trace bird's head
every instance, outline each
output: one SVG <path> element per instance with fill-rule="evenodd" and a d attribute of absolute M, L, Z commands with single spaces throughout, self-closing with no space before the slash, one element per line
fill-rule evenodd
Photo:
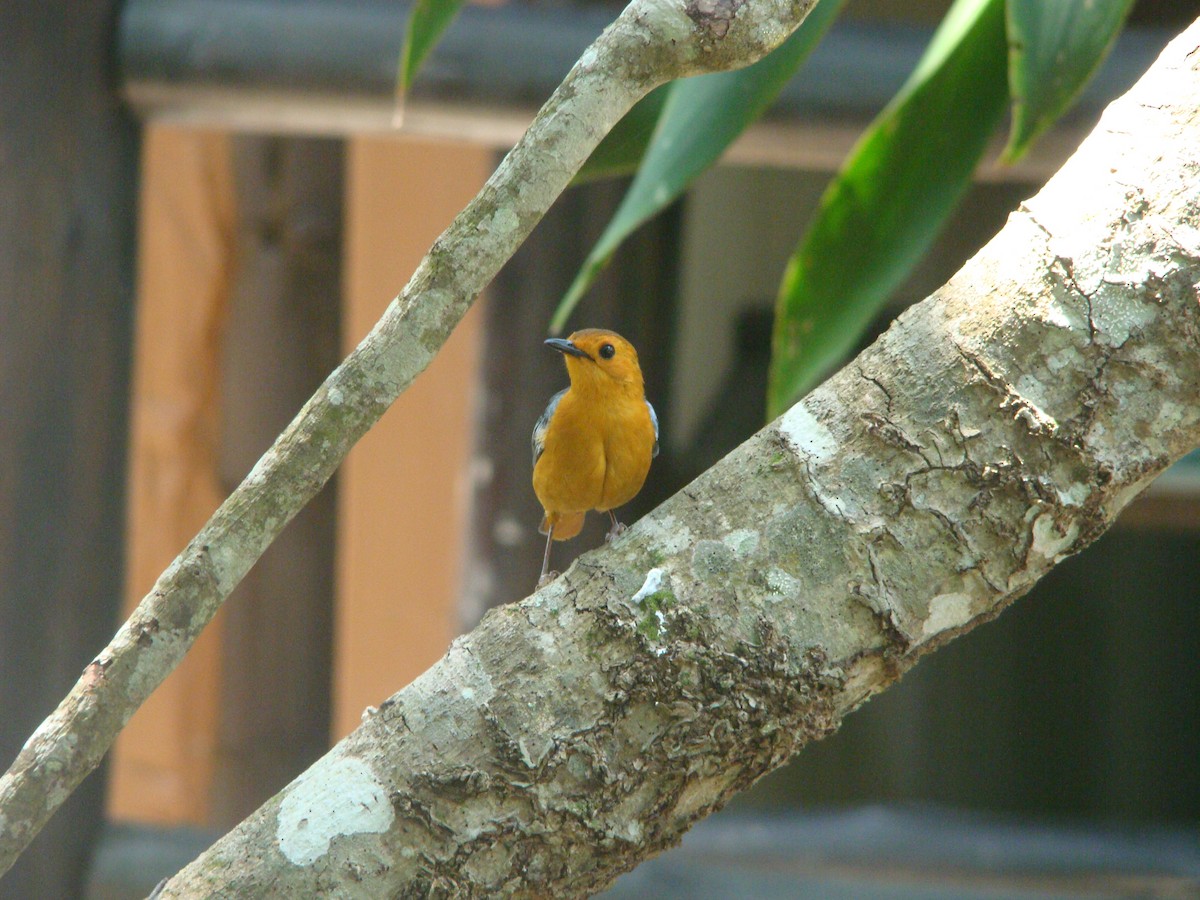
<path fill-rule="evenodd" d="M 626 339 L 609 330 L 588 328 L 574 332 L 566 339 L 552 338 L 545 341 L 546 345 L 563 353 L 572 386 L 582 388 L 620 385 L 642 389 L 643 379 L 635 349 Z"/>

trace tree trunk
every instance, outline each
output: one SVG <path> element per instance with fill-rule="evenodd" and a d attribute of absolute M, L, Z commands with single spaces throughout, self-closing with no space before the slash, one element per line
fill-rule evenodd
<path fill-rule="evenodd" d="M 554 583 L 525 600 L 491 612 L 440 661 L 253 816 L 164 886 L 162 896 L 581 894 L 597 890 L 644 858 L 677 842 L 683 831 L 895 680 L 927 652 L 996 615 L 1059 561 L 1085 547 L 1166 466 L 1200 443 L 1200 120 L 1200 23 L 1175 42 L 1129 95 L 1112 105 L 1081 150 L 943 289 L 909 311 L 857 360 L 635 526 L 613 546 L 586 555 Z"/>

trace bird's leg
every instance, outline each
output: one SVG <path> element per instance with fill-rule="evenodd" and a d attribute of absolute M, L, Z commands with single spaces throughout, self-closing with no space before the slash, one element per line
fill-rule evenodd
<path fill-rule="evenodd" d="M 609 509 L 608 513 L 612 524 L 610 530 L 607 532 L 605 541 L 611 543 L 625 531 L 626 527 L 617 520 L 613 511 Z"/>
<path fill-rule="evenodd" d="M 551 522 L 547 532 L 547 538 L 542 567 L 537 586 L 538 590 L 558 576 L 556 572 L 548 572 L 553 535 L 554 526 Z"/>

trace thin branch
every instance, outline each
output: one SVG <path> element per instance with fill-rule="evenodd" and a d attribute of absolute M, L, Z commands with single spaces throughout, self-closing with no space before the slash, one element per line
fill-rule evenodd
<path fill-rule="evenodd" d="M 632 105 L 654 87 L 673 78 L 747 65 L 775 47 L 803 20 L 814 0 L 717 0 L 701 3 L 678 0 L 635 0 L 583 56 L 479 194 L 442 235 L 372 332 L 326 381 L 246 478 L 166 571 L 111 642 L 85 670 L 71 692 L 33 734 L 0 782 L 0 876 L 6 871 L 67 796 L 98 763 L 131 715 L 178 663 L 228 595 L 281 530 L 329 478 L 349 450 L 429 362 L 477 296 L 532 229 L 602 137 Z"/>

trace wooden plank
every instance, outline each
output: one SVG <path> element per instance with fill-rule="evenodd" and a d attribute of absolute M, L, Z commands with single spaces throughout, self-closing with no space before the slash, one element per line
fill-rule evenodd
<path fill-rule="evenodd" d="M 139 232 L 138 299 L 131 430 L 126 608 L 131 610 L 224 497 L 217 477 L 219 364 L 226 309 L 234 275 L 236 209 L 228 138 L 217 133 L 151 128 L 145 141 Z M 220 617 L 118 737 L 112 760 L 109 811 L 114 818 L 166 824 L 206 822 L 215 752 L 220 680 Z"/>
<path fill-rule="evenodd" d="M 0 4 L 0 46 L 4 46 L 0 93 L 0 409 L 0 765 L 6 768 L 34 729 L 51 712 L 113 632 L 119 605 L 127 418 L 138 131 L 113 93 L 112 33 L 119 3 L 49 2 Z M 0 883 L 4 898 L 75 897 L 102 816 L 103 774 L 88 778 Z"/>
<path fill-rule="evenodd" d="M 241 136 L 233 141 L 239 208 L 239 277 L 231 303 L 222 367 L 221 477 L 225 491 L 233 490 L 339 360 L 343 143 L 332 140 Z M 308 504 L 263 555 L 226 603 L 218 753 L 212 793 L 212 825 L 233 826 L 324 753 L 329 741 L 335 515 L 335 493 L 331 484 Z"/>
<path fill-rule="evenodd" d="M 457 602 L 464 545 L 466 485 L 482 318 L 478 306 L 463 321 L 433 362 L 350 454 L 340 473 L 333 734 L 337 738 L 358 725 L 364 707 L 381 702 L 439 658 L 458 629 Z M 361 339 L 408 278 L 431 243 L 483 183 L 493 168 L 493 154 L 476 146 L 358 137 L 348 147 L 343 348 L 349 350 Z"/>

